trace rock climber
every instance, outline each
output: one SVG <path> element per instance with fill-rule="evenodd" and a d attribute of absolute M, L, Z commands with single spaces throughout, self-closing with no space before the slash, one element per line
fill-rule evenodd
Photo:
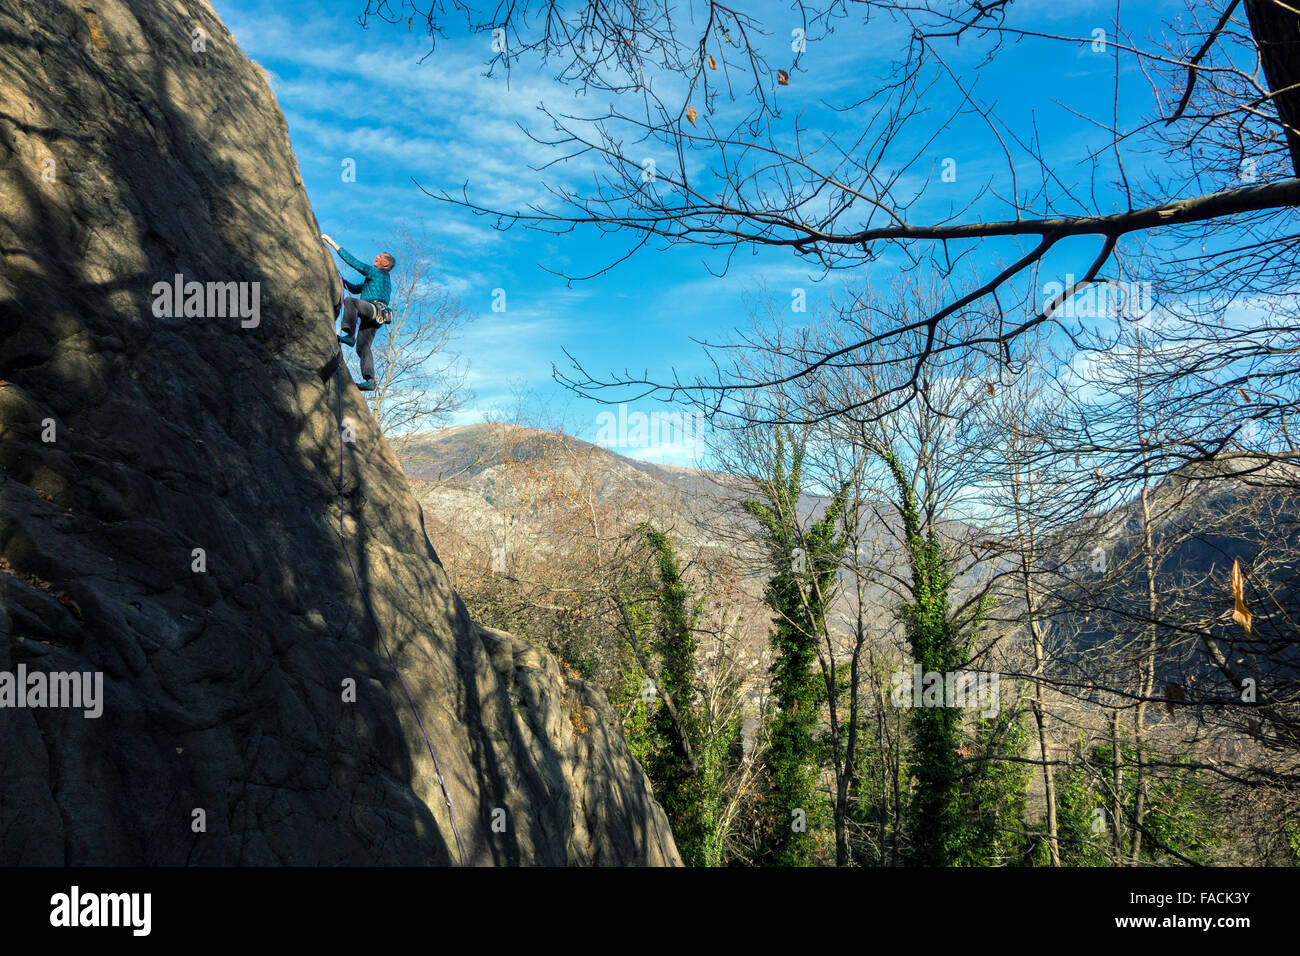
<path fill-rule="evenodd" d="M 371 345 L 377 331 L 391 313 L 388 304 L 391 293 L 390 274 L 396 263 L 392 253 L 384 252 L 376 256 L 372 265 L 367 265 L 350 254 L 329 236 L 322 233 L 322 240 L 336 251 L 341 259 L 365 277 L 363 282 L 357 283 L 342 280 L 347 290 L 357 294 L 357 298 L 345 297 L 343 303 L 339 341 L 354 348 L 360 360 L 363 379 L 357 386 L 360 391 L 374 391 L 374 363 Z M 357 326 L 358 318 L 360 322 L 359 332 Z"/>

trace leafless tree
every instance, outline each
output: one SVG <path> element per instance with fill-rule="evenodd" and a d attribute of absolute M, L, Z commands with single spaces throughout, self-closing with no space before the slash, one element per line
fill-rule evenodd
<path fill-rule="evenodd" d="M 562 233 L 585 227 L 629 238 L 624 251 L 589 271 L 596 274 L 646 245 L 694 244 L 733 252 L 758 246 L 786 249 L 821 271 L 892 259 L 907 269 L 950 275 L 961 262 L 980 262 L 979 274 L 950 288 L 934 310 L 823 354 L 810 349 L 783 378 L 594 376 L 576 366 L 565 379 L 585 394 L 604 399 L 650 392 L 728 412 L 731 396 L 809 376 L 833 362 L 871 363 L 885 341 L 920 332 L 913 348 L 889 352 L 909 372 L 892 386 L 897 402 L 916 399 L 923 362 L 945 350 L 986 345 L 1011 362 L 1020 336 L 1046 323 L 1069 336 L 1081 330 L 1062 310 L 1076 293 L 1117 280 L 1131 260 L 1158 251 L 1160 267 L 1147 278 L 1204 324 L 1183 331 L 1219 364 L 1224 346 L 1261 381 L 1279 370 L 1291 374 L 1299 329 L 1285 316 L 1220 323 L 1228 302 L 1287 293 L 1294 273 L 1300 74 L 1294 39 L 1299 13 L 1282 0 L 1223 0 L 1197 5 L 1152 36 L 1135 36 L 1122 21 L 1077 24 L 1075 35 L 1038 29 L 1033 13 L 1006 2 L 963 4 L 885 0 L 795 0 L 790 17 L 772 23 L 711 0 L 676 7 L 660 0 L 615 7 L 536 0 L 473 13 L 464 4 L 367 3 L 361 20 L 417 21 L 435 37 L 451 17 L 464 17 L 472 31 L 495 32 L 491 69 L 546 62 L 558 84 L 583 90 L 594 105 L 587 115 L 542 106 L 547 128 L 530 134 L 556 152 L 546 200 L 522 209 L 486 209 L 466 190 L 432 189 L 432 194 L 498 221 Z M 1077 121 L 1096 130 L 1098 146 L 1077 157 L 1082 169 L 1068 180 L 1033 125 L 1006 121 L 978 85 L 983 66 L 955 66 L 959 43 L 963 62 L 988 62 L 1009 49 L 1094 50 L 1112 66 L 1113 104 Z M 833 128 L 820 128 L 782 108 L 782 91 L 816 69 L 807 45 L 835 43 L 834 28 L 850 19 L 903 42 L 891 68 L 863 78 L 858 91 L 827 105 L 839 115 Z M 1004 163 L 1004 171 L 960 210 L 936 199 L 934 143 L 956 131 Z M 941 335 L 941 327 L 971 307 L 990 317 L 987 325 L 965 337 Z M 1178 451 L 1188 458 L 1223 450 L 1225 436 L 1208 434 Z M 1211 291 L 1219 316 L 1185 300 L 1191 290 Z M 1144 99 L 1137 120 L 1121 119 L 1120 96 L 1130 105 Z M 645 156 L 670 157 L 646 177 Z M 570 163 L 587 173 L 577 181 L 563 177 Z M 1040 283 L 1056 279 L 1060 290 L 1046 297 Z M 1205 375 L 1204 363 L 1180 371 Z"/>
<path fill-rule="evenodd" d="M 398 261 L 393 283 L 393 320 L 379 332 L 375 345 L 376 388 L 368 397 L 373 412 L 388 441 L 398 449 L 409 444 L 414 434 L 443 424 L 470 399 L 466 360 L 452 348 L 455 337 L 473 318 L 437 280 L 437 255 L 426 234 L 405 228 L 398 231 L 388 247 Z"/>

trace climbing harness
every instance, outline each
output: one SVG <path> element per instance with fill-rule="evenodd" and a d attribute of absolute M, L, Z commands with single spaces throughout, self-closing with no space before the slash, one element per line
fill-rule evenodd
<path fill-rule="evenodd" d="M 342 375 L 337 377 L 337 419 L 339 439 L 339 504 L 340 520 L 338 532 L 341 547 L 348 561 L 356 587 L 393 671 L 399 682 L 425 742 L 433 763 L 438 782 L 448 810 L 451 826 L 455 836 L 462 866 L 466 864 L 465 848 L 457 823 L 454 808 L 432 743 L 411 693 L 385 639 L 375 611 L 360 578 L 346 541 L 344 526 L 345 511 L 343 450 Z M 339 347 L 333 360 L 325 366 L 332 366 L 335 373 L 342 362 L 342 348 Z"/>
<path fill-rule="evenodd" d="M 360 301 L 365 301 L 372 305 L 375 321 L 380 325 L 385 325 L 391 323 L 394 315 L 393 310 L 387 302 L 380 300 L 365 299 Z M 335 317 L 339 314 L 343 304 L 344 295 L 347 290 L 347 284 L 336 264 L 335 269 L 340 285 L 339 291 L 335 300 Z"/>
<path fill-rule="evenodd" d="M 393 311 L 387 302 L 381 300 L 364 299 L 356 301 L 369 303 L 372 307 L 373 313 L 373 319 L 379 328 L 392 322 L 394 315 Z M 336 274 L 340 283 L 339 291 L 335 299 L 334 313 L 336 318 L 340 315 L 344 301 L 344 295 L 347 290 L 347 284 L 336 265 Z M 322 379 L 326 380 L 327 376 L 322 375 Z"/>

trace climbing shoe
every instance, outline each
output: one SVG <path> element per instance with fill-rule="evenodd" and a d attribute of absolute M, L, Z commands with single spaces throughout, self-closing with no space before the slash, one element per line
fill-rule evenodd
<path fill-rule="evenodd" d="M 373 381 L 368 380 L 364 380 L 361 382 L 357 383 L 357 388 L 361 391 L 371 391 L 375 390 L 375 385 Z"/>
<path fill-rule="evenodd" d="M 337 337 L 340 342 L 348 346 L 355 346 L 355 339 L 352 335 L 345 333 L 339 333 Z"/>

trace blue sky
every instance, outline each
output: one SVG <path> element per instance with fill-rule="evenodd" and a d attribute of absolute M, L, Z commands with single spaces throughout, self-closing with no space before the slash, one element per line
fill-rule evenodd
<path fill-rule="evenodd" d="M 490 222 L 421 194 L 416 185 L 456 192 L 467 182 L 471 197 L 484 205 L 513 210 L 546 198 L 546 183 L 574 182 L 584 168 L 530 169 L 557 157 L 519 131 L 521 122 L 544 134 L 538 103 L 585 114 L 600 105 L 581 100 L 538 65 L 488 79 L 489 38 L 451 30 L 430 57 L 428 37 L 404 24 L 357 24 L 361 0 L 325 0 L 306 6 L 251 0 L 217 0 L 215 7 L 249 56 L 265 68 L 286 117 L 307 190 L 323 229 L 356 255 L 370 260 L 394 226 L 422 221 L 441 247 L 439 281 L 477 317 L 456 344 L 469 361 L 476 398 L 457 418 L 457 424 L 477 421 L 514 404 L 519 389 L 542 421 L 561 421 L 577 436 L 594 440 L 605 408 L 578 398 L 552 380 L 552 364 L 565 366 L 565 347 L 594 374 L 645 370 L 658 380 L 708 372 L 707 358 L 691 338 L 722 341 L 748 322 L 744 297 L 764 285 L 781 302 L 797 287 L 806 289 L 810 314 L 852 274 L 825 277 L 782 250 L 739 251 L 723 278 L 724 255 L 700 248 L 646 249 L 605 276 L 569 285 L 545 268 L 589 274 L 609 264 L 633 241 L 584 232 L 553 236 L 524 229 L 496 232 Z M 975 93 L 1019 133 L 1035 124 L 1057 174 L 1068 184 L 1087 188 L 1085 154 L 1106 142 L 1071 110 L 1106 116 L 1111 96 L 1111 55 L 1054 43 L 1024 44 L 1004 50 L 981 77 Z M 777 90 L 785 118 L 799 116 L 811 135 L 850 136 L 855 118 L 825 109 L 824 102 L 847 103 L 864 95 L 902 48 L 903 35 L 886 24 L 863 29 L 844 22 L 830 39 L 811 44 L 789 86 Z M 949 157 L 957 163 L 957 182 L 928 187 L 917 212 L 940 214 L 966 204 L 986 182 L 1007 193 L 1011 184 L 996 141 L 979 117 L 967 117 L 932 143 L 910 133 L 890 153 L 899 158 L 921 150 L 917 179 Z M 1074 36 L 1110 26 L 1114 4 L 1017 2 L 1023 24 Z M 1154 1 L 1124 13 L 1124 27 L 1142 36 L 1178 6 Z M 788 43 L 787 8 L 763 2 L 749 10 L 772 26 L 772 50 Z M 632 456 L 678 464 L 692 463 L 690 447 L 619 448 Z M 1054 258 L 1060 272 L 1083 272 L 1090 249 L 1075 245 Z M 972 262 L 987 270 L 1016 251 L 1009 244 L 988 247 Z M 957 103 L 949 87 L 931 101 L 936 121 Z M 874 264 L 872 281 L 888 280 L 897 263 Z M 491 311 L 495 289 L 506 290 L 506 312 Z M 356 182 L 343 181 L 342 162 L 356 159 Z M 951 62 L 959 70 L 976 51 L 970 43 Z M 723 102 L 714 121 L 723 122 L 741 107 Z M 649 412 L 661 406 L 641 401 L 631 410 Z M 1126 82 L 1144 82 L 1128 69 Z"/>

